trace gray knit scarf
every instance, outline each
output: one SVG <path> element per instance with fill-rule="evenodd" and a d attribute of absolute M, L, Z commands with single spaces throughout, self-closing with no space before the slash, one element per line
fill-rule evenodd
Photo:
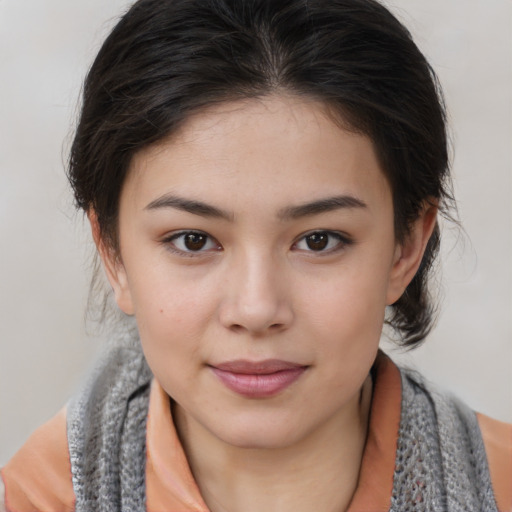
<path fill-rule="evenodd" d="M 152 376 L 138 343 L 111 349 L 83 391 L 68 406 L 68 439 L 77 512 L 137 512 L 145 510 L 145 431 L 149 397 L 149 386 Z M 497 512 L 483 443 L 475 414 L 464 405 L 435 391 L 417 374 L 401 370 L 402 382 L 402 411 L 390 512 Z"/>

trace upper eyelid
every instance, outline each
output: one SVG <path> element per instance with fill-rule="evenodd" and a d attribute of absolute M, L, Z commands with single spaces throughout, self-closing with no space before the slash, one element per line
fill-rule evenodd
<path fill-rule="evenodd" d="M 353 238 L 345 232 L 336 230 L 328 229 L 314 229 L 303 233 L 296 237 L 294 244 L 308 236 L 319 233 L 325 233 L 334 236 L 347 243 L 353 242 Z"/>
<path fill-rule="evenodd" d="M 204 231 L 196 229 L 186 229 L 182 230 L 177 230 L 166 234 L 166 235 L 162 236 L 162 241 L 169 241 L 184 235 L 189 234 L 197 234 L 206 236 L 211 239 L 216 240 L 215 237 Z"/>
<path fill-rule="evenodd" d="M 339 239 L 341 243 L 348 244 L 353 243 L 352 237 L 344 232 L 336 230 L 324 229 L 312 229 L 298 235 L 292 243 L 292 247 L 308 236 L 318 233 L 325 233 Z M 190 233 L 204 235 L 213 241 L 221 247 L 222 246 L 215 237 L 204 231 L 197 229 L 186 229 L 175 231 L 163 236 L 161 239 L 162 243 L 168 243 L 179 237 Z"/>
<path fill-rule="evenodd" d="M 217 239 L 208 233 L 201 230 L 193 229 L 185 229 L 171 232 L 164 236 L 160 239 L 160 243 L 164 245 L 168 245 L 176 239 L 188 234 L 195 234 L 202 235 L 206 237 L 219 247 L 222 248 L 221 244 L 217 240 Z M 209 251 L 205 250 L 191 251 L 186 251 L 174 246 L 171 251 L 189 256 L 196 256 Z"/>
<path fill-rule="evenodd" d="M 335 247 L 329 249 L 316 251 L 303 249 L 298 249 L 299 251 L 319 257 L 331 255 L 336 253 L 346 248 L 354 243 L 353 238 L 346 234 L 346 233 L 334 230 L 322 229 L 315 229 L 305 233 L 297 238 L 292 245 L 292 249 L 309 236 L 318 233 L 325 233 L 336 238 L 338 242 Z"/>

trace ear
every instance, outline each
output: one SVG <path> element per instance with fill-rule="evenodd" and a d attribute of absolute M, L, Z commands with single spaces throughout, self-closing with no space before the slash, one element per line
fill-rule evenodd
<path fill-rule="evenodd" d="M 95 211 L 90 209 L 87 213 L 91 228 L 93 238 L 104 268 L 106 275 L 111 286 L 117 303 L 119 307 L 126 315 L 134 315 L 134 309 L 126 271 L 119 255 L 102 237 L 100 228 Z"/>
<path fill-rule="evenodd" d="M 410 231 L 403 243 L 397 244 L 389 282 L 386 304 L 391 305 L 399 299 L 415 275 L 420 265 L 428 242 L 436 224 L 438 208 L 437 201 L 427 201 L 424 206 L 421 213 L 411 226 Z"/>

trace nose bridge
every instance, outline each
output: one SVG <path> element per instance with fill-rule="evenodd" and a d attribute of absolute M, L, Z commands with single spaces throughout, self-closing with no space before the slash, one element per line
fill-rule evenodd
<path fill-rule="evenodd" d="M 291 305 L 282 282 L 285 275 L 283 264 L 268 251 L 261 249 L 253 249 L 240 252 L 232 261 L 225 302 L 223 306 L 222 320 L 226 327 L 246 330 L 254 333 L 259 332 L 264 332 L 269 329 L 281 329 L 287 326 L 291 320 Z"/>
<path fill-rule="evenodd" d="M 265 305 L 269 306 L 278 300 L 278 283 L 276 279 L 277 275 L 276 268 L 277 264 L 271 254 L 258 251 L 258 253 L 251 253 L 245 258 L 242 264 L 241 275 L 241 281 L 242 289 L 240 290 L 241 298 L 245 300 L 247 304 L 260 305 L 261 307 Z"/>

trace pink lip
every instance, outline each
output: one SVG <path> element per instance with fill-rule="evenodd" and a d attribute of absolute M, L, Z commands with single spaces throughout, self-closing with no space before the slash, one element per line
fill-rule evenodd
<path fill-rule="evenodd" d="M 298 379 L 305 371 L 308 367 L 299 364 L 278 360 L 269 360 L 254 362 L 243 360 L 237 360 L 209 366 L 222 383 L 231 390 L 241 395 L 252 398 L 263 398 L 275 395 L 282 391 Z"/>

